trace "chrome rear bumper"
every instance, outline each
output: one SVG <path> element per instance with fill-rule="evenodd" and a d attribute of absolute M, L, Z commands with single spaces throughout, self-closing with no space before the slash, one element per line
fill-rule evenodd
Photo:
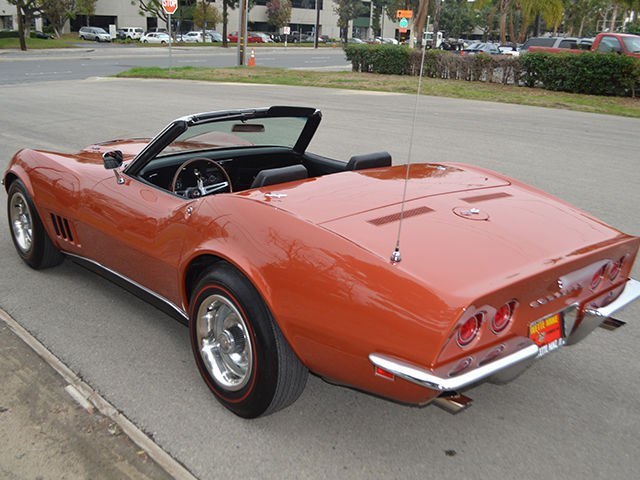
<path fill-rule="evenodd" d="M 508 381 L 514 378 L 527 368 L 535 359 L 539 351 L 539 347 L 528 338 L 520 337 L 506 342 L 507 346 L 504 354 L 486 364 L 476 363 L 475 367 L 457 375 L 451 376 L 447 375 L 456 365 L 450 364 L 433 371 L 392 356 L 375 353 L 369 355 L 370 361 L 376 366 L 401 378 L 424 387 L 439 391 L 457 391 L 486 379 L 491 378 L 500 381 Z M 640 298 L 640 282 L 633 279 L 629 279 L 623 291 L 615 301 L 603 307 L 585 309 L 582 320 L 576 327 L 572 322 L 569 329 L 565 324 L 566 344 L 574 344 L 581 340 L 613 314 Z M 481 358 L 485 351 L 474 355 Z"/>

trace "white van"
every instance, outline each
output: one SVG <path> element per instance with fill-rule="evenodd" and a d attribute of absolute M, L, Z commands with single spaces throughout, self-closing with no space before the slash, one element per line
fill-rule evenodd
<path fill-rule="evenodd" d="M 143 28 L 137 27 L 124 27 L 121 29 L 124 33 L 124 38 L 138 40 L 141 38 L 144 32 Z"/>

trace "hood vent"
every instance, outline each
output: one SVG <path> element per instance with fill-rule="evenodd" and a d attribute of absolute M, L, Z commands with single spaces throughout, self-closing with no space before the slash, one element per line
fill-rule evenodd
<path fill-rule="evenodd" d="M 491 200 L 503 198 L 507 198 L 513 196 L 508 193 L 500 192 L 495 193 L 473 196 L 460 199 L 468 203 L 474 203 Z"/>
<path fill-rule="evenodd" d="M 368 223 L 378 226 L 380 226 L 399 221 L 401 216 L 400 212 L 392 214 L 368 220 Z M 404 219 L 416 216 L 428 213 L 434 210 L 428 207 L 423 206 L 408 210 L 405 210 L 402 215 Z"/>

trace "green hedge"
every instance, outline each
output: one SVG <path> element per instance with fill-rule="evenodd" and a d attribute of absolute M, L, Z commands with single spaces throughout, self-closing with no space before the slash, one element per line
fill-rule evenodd
<path fill-rule="evenodd" d="M 18 31 L 0 31 L 0 38 L 19 38 Z"/>
<path fill-rule="evenodd" d="M 545 89 L 595 95 L 636 96 L 640 82 L 640 61 L 634 58 L 614 53 L 607 54 L 586 52 L 578 54 L 529 53 L 522 56 L 519 60 L 522 66 L 522 82 L 527 86 L 531 87 L 540 86 Z"/>
<path fill-rule="evenodd" d="M 480 55 L 465 55 L 439 50 L 426 50 L 423 73 L 426 77 L 522 85 L 578 93 L 601 95 L 636 96 L 640 91 L 640 60 L 622 55 L 593 53 L 566 54 L 529 53 L 519 57 Z M 346 57 L 351 63 L 354 71 L 385 74 L 418 75 L 420 68 L 422 51 L 403 46 L 385 45 L 346 45 L 345 50 Z"/>
<path fill-rule="evenodd" d="M 345 46 L 345 52 L 347 60 L 351 62 L 353 71 L 386 74 L 394 74 L 401 75 L 409 73 L 408 69 L 410 64 L 409 60 L 413 50 L 405 46 L 387 45 L 383 44 L 379 45 L 354 44 Z"/>

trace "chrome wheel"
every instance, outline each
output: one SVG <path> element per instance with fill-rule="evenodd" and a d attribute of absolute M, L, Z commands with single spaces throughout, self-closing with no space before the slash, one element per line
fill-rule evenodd
<path fill-rule="evenodd" d="M 28 204 L 26 199 L 22 193 L 18 191 L 11 198 L 9 212 L 13 235 L 17 246 L 21 252 L 26 254 L 31 250 L 33 242 L 33 218 Z"/>
<path fill-rule="evenodd" d="M 251 377 L 253 358 L 253 349 L 249 332 L 247 325 L 242 315 L 233 303 L 227 298 L 217 294 L 206 297 L 200 305 L 197 313 L 196 322 L 197 345 L 204 365 L 211 376 L 220 386 L 229 391 L 236 391 L 245 387 Z"/>

